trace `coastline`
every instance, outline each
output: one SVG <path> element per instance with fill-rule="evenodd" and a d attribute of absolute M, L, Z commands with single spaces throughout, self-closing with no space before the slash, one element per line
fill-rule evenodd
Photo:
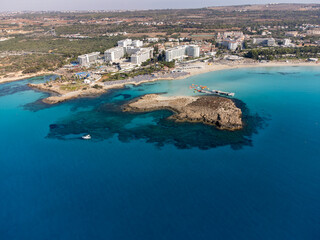
<path fill-rule="evenodd" d="M 41 76 L 48 75 L 58 75 L 54 72 L 50 71 L 41 71 L 41 72 L 26 74 L 24 74 L 21 72 L 14 73 L 14 76 L 6 77 L 4 77 L 0 78 L 0 84 L 11 82 L 18 81 L 29 78 Z"/>
<path fill-rule="evenodd" d="M 201 74 L 218 71 L 235 69 L 246 68 L 266 67 L 297 66 L 320 66 L 320 64 L 312 62 L 299 61 L 295 62 L 270 62 L 262 63 L 254 61 L 250 62 L 246 61 L 240 62 L 227 62 L 213 63 L 211 66 L 206 63 L 195 63 L 189 64 L 197 68 L 193 68 L 185 70 L 188 74 L 182 76 L 176 77 L 162 77 L 160 76 L 150 80 L 142 80 L 138 82 L 130 79 L 124 82 L 120 83 L 115 82 L 114 84 L 105 85 L 104 83 L 98 83 L 103 89 L 96 89 L 90 88 L 86 90 L 80 90 L 69 92 L 65 92 L 58 89 L 60 88 L 53 89 L 48 87 L 43 84 L 29 84 L 30 87 L 43 91 L 52 93 L 54 94 L 42 101 L 48 104 L 54 104 L 77 98 L 95 96 L 99 96 L 105 93 L 110 89 L 123 88 L 126 84 L 135 85 L 139 85 L 145 83 L 163 80 L 180 80 L 184 79 Z M 41 73 L 25 75 L 11 81 L 16 81 L 32 77 L 50 74 L 55 74 L 52 72 L 41 72 Z M 0 80 L 0 84 L 6 82 L 10 82 L 10 80 L 4 81 Z"/>

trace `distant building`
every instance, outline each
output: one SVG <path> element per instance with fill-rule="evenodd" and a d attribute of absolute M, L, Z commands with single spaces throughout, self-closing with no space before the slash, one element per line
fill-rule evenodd
<path fill-rule="evenodd" d="M 253 44 L 265 46 L 276 46 L 276 43 L 274 38 L 254 38 L 253 40 Z"/>
<path fill-rule="evenodd" d="M 318 28 L 311 30 L 307 30 L 307 35 L 320 35 L 320 28 Z"/>
<path fill-rule="evenodd" d="M 239 41 L 234 40 L 230 39 L 224 39 L 221 43 L 221 45 L 227 47 L 229 50 L 234 51 L 240 46 L 241 42 Z"/>
<path fill-rule="evenodd" d="M 141 50 L 141 48 L 140 47 L 128 46 L 129 47 L 125 48 L 125 52 L 129 55 L 135 54 L 137 52 Z"/>
<path fill-rule="evenodd" d="M 119 60 L 124 57 L 125 53 L 125 51 L 123 47 L 116 47 L 114 48 L 113 48 L 106 50 L 104 54 L 105 56 L 105 61 L 110 62 L 114 62 Z"/>
<path fill-rule="evenodd" d="M 140 64 L 140 59 L 144 59 L 138 54 L 140 51 L 143 56 L 146 48 L 142 48 L 143 44 L 143 41 L 139 40 L 125 39 L 124 40 L 118 41 L 118 47 L 116 47 L 109 49 L 105 51 L 105 60 L 109 62 L 113 62 L 118 61 L 126 55 L 124 54 L 128 54 L 128 55 L 133 57 L 134 61 L 138 64 Z M 133 55 L 137 54 L 137 56 L 133 56 Z"/>
<path fill-rule="evenodd" d="M 153 57 L 153 48 L 142 48 L 141 50 L 132 55 L 131 56 L 131 63 L 138 65 L 142 65 L 140 64 L 148 60 Z"/>
<path fill-rule="evenodd" d="M 182 45 L 166 50 L 165 55 L 167 63 L 173 60 L 181 60 L 187 56 L 196 58 L 200 56 L 200 47 L 197 45 Z"/>
<path fill-rule="evenodd" d="M 118 47 L 126 47 L 132 45 L 132 40 L 130 39 L 126 39 L 124 40 L 118 41 Z"/>
<path fill-rule="evenodd" d="M 298 35 L 298 31 L 288 31 L 290 32 L 286 32 L 285 35 L 289 37 L 297 37 Z"/>
<path fill-rule="evenodd" d="M 227 32 L 224 32 L 223 34 L 223 38 L 244 38 L 244 36 L 243 32 L 239 31 L 231 31 Z"/>
<path fill-rule="evenodd" d="M 295 47 L 295 44 L 292 43 L 290 39 L 283 39 L 283 46 L 288 47 Z"/>
<path fill-rule="evenodd" d="M 186 55 L 194 58 L 200 57 L 200 47 L 197 45 L 188 45 L 186 49 Z"/>
<path fill-rule="evenodd" d="M 78 56 L 78 61 L 81 66 L 88 66 L 93 63 L 97 60 L 98 60 L 99 56 L 100 56 L 100 52 L 95 52 L 91 53 Z"/>
<path fill-rule="evenodd" d="M 175 60 L 180 59 L 180 60 L 184 58 L 186 53 L 186 47 L 184 44 L 183 46 L 179 46 L 166 50 L 165 53 L 166 61 L 169 62 L 173 60 Z"/>
<path fill-rule="evenodd" d="M 150 43 L 155 43 L 159 41 L 159 38 L 147 38 L 147 41 Z"/>
<path fill-rule="evenodd" d="M 143 46 L 143 41 L 139 40 L 135 40 L 133 41 L 132 42 L 132 46 L 138 48 Z"/>

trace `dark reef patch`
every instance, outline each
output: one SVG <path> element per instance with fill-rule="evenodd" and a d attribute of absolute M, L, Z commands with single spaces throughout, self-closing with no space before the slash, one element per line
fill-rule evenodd
<path fill-rule="evenodd" d="M 48 93 L 43 93 L 43 97 L 42 97 L 35 101 L 30 103 L 25 104 L 22 106 L 24 110 L 26 110 L 30 111 L 35 112 L 51 107 L 53 107 L 53 105 L 50 105 L 43 102 L 43 98 L 49 97 L 51 95 Z"/>
<path fill-rule="evenodd" d="M 278 74 L 285 75 L 292 75 L 299 74 L 299 72 L 277 72 Z"/>
<path fill-rule="evenodd" d="M 273 73 L 267 72 L 247 72 L 247 74 L 251 74 L 258 75 L 256 74 L 261 75 L 273 75 Z"/>
<path fill-rule="evenodd" d="M 70 115 L 66 118 L 54 123 L 50 125 L 47 137 L 64 140 L 70 140 L 69 136 L 78 136 L 82 134 L 91 134 L 93 141 L 100 141 L 112 138 L 116 135 L 121 142 L 129 142 L 135 140 L 144 139 L 147 143 L 151 143 L 160 147 L 168 144 L 173 145 L 180 149 L 187 149 L 191 148 L 208 149 L 223 146 L 230 146 L 234 149 L 240 149 L 244 146 L 252 146 L 251 136 L 264 126 L 264 119 L 256 115 L 251 115 L 245 104 L 237 99 L 236 105 L 242 108 L 245 127 L 241 130 L 233 132 L 218 130 L 211 126 L 204 125 L 199 123 L 178 123 L 166 119 L 173 113 L 166 110 L 157 111 L 146 113 L 130 113 L 121 111 L 121 106 L 130 99 L 115 101 L 110 95 L 94 99 L 87 99 L 87 105 L 95 105 L 92 110 L 78 112 Z M 75 101 L 74 105 L 79 105 Z"/>
<path fill-rule="evenodd" d="M 33 78 L 16 81 L 0 84 L 0 97 L 8 95 L 11 95 L 20 92 L 28 91 L 32 89 L 26 84 L 30 83 L 34 83 L 43 82 L 43 80 L 48 80 L 53 79 L 57 76 L 51 75 L 49 75 L 47 76 L 33 77 Z"/>
<path fill-rule="evenodd" d="M 1 85 L 0 90 L 0 97 L 8 95 L 10 95 L 14 94 L 18 92 L 21 92 L 30 90 L 30 89 L 27 85 L 23 85 L 19 83 L 15 84 L 12 83 L 8 84 L 5 83 Z"/>

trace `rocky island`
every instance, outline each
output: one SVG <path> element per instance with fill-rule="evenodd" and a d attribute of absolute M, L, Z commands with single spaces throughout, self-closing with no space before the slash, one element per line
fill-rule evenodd
<path fill-rule="evenodd" d="M 242 129 L 243 125 L 242 118 L 242 110 L 236 106 L 233 100 L 226 98 L 215 96 L 184 96 L 170 97 L 154 94 L 148 94 L 132 101 L 123 106 L 123 111 L 134 112 L 144 112 L 165 109 L 170 110 L 174 112 L 174 114 L 168 118 L 180 122 L 201 122 L 205 124 L 213 125 L 217 128 L 223 130 L 228 130 L 232 131 Z"/>

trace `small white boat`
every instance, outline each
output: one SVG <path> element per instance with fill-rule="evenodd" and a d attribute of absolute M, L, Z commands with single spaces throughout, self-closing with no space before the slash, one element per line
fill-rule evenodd
<path fill-rule="evenodd" d="M 86 140 L 90 140 L 91 139 L 91 135 L 89 133 L 88 135 L 82 136 L 82 139 Z"/>

